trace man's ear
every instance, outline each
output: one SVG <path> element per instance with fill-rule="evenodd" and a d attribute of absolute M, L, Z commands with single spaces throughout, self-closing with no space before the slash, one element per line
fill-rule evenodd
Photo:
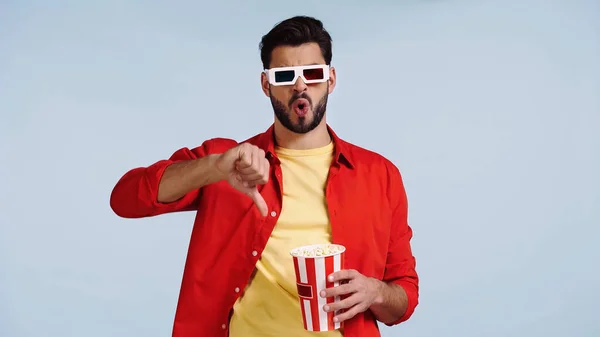
<path fill-rule="evenodd" d="M 261 88 L 264 94 L 268 97 L 270 97 L 270 84 L 268 81 L 267 76 L 265 72 L 261 72 Z"/>
<path fill-rule="evenodd" d="M 336 70 L 332 65 L 329 70 L 329 76 L 330 76 L 328 81 L 329 87 L 328 93 L 331 94 L 333 91 L 335 87 L 336 83 Z"/>

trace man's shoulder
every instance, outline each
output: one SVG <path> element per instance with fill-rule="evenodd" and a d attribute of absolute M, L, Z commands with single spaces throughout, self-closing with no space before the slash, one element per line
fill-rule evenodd
<path fill-rule="evenodd" d="M 384 186 L 387 195 L 394 204 L 400 202 L 398 196 L 402 195 L 401 191 L 404 191 L 404 185 L 402 175 L 397 165 L 393 161 L 382 154 L 351 143 L 345 142 L 346 151 L 349 153 L 350 160 L 355 169 L 357 175 L 372 182 L 380 182 L 370 186 Z"/>
<path fill-rule="evenodd" d="M 385 170 L 386 172 L 394 174 L 400 171 L 399 170 L 392 160 L 380 153 L 347 141 L 343 141 L 344 146 L 349 153 L 352 163 L 352 164 L 358 168 L 365 166 L 364 168 Z"/>

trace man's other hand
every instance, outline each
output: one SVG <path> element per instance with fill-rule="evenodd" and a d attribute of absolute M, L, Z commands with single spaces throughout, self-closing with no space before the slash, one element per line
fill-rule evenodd
<path fill-rule="evenodd" d="M 341 270 L 328 276 L 329 282 L 340 282 L 339 286 L 323 290 L 320 294 L 321 297 L 334 297 L 339 296 L 342 298 L 339 302 L 329 303 L 322 309 L 328 312 L 335 311 L 343 311 L 340 314 L 334 317 L 334 321 L 341 322 L 350 319 L 356 315 L 367 310 L 374 304 L 381 302 L 382 288 L 385 284 L 379 280 L 365 276 L 355 270 Z"/>

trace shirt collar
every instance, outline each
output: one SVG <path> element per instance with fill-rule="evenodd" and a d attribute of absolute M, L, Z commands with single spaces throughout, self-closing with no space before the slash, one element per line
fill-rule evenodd
<path fill-rule="evenodd" d="M 334 144 L 334 163 L 338 165 L 343 165 L 349 168 L 354 169 L 353 161 L 349 147 L 349 144 L 337 136 L 331 127 L 327 123 L 327 129 L 331 137 Z M 264 150 L 268 159 L 276 158 L 275 145 L 274 124 L 272 124 L 264 133 L 260 134 L 257 140 L 257 146 Z"/>

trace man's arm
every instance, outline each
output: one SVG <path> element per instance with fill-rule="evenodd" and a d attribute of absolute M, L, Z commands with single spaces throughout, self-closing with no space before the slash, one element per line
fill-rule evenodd
<path fill-rule="evenodd" d="M 201 184 L 213 177 L 208 177 L 212 160 L 207 148 L 207 142 L 195 149 L 183 148 L 177 151 L 168 160 L 161 160 L 147 167 L 139 167 L 126 172 L 119 180 L 113 189 L 110 199 L 110 205 L 113 211 L 118 215 L 125 218 L 138 218 L 152 216 L 172 212 L 192 210 L 197 206 Z"/>
<path fill-rule="evenodd" d="M 341 313 L 334 317 L 334 321 L 345 321 L 366 310 L 370 310 L 377 320 L 389 326 L 398 324 L 410 318 L 418 303 L 418 276 L 415 270 L 415 260 L 412 254 L 410 242 L 412 235 L 412 231 L 407 222 L 407 199 L 398 168 L 390 164 L 388 171 L 390 175 L 390 182 L 388 187 L 390 204 L 392 208 L 392 218 L 391 229 L 384 275 L 382 280 L 366 276 L 355 270 L 340 270 L 328 276 L 330 282 L 341 282 L 339 286 L 323 290 L 319 295 L 326 298 L 347 295 L 344 299 L 324 306 L 324 311 L 331 312 L 346 309 Z"/>
<path fill-rule="evenodd" d="M 329 282 L 343 282 L 344 284 L 336 287 L 323 290 L 319 295 L 323 297 L 331 297 L 351 294 L 350 296 L 336 303 L 325 305 L 324 310 L 329 312 L 343 309 L 347 310 L 334 317 L 334 321 L 345 321 L 368 309 L 372 312 L 377 320 L 388 325 L 392 325 L 399 321 L 405 316 L 408 309 L 408 299 L 407 294 L 403 288 L 397 284 L 393 283 L 387 283 L 374 278 L 363 275 L 357 271 L 351 269 L 349 270 L 342 270 L 334 273 L 329 276 Z"/>
<path fill-rule="evenodd" d="M 404 289 L 396 283 L 386 283 L 375 279 L 378 285 L 378 295 L 375 301 L 371 306 L 370 309 L 377 320 L 387 325 L 391 325 L 402 318 L 407 311 L 408 303 L 407 295 Z"/>
<path fill-rule="evenodd" d="M 131 170 L 124 175 L 115 186 L 111 195 L 110 205 L 114 212 L 121 217 L 130 218 L 137 218 L 157 215 L 170 212 L 193 210 L 197 208 L 202 189 L 205 186 L 226 179 L 231 186 L 251 198 L 262 215 L 266 217 L 268 209 L 267 205 L 257 188 L 258 185 L 267 183 L 270 172 L 270 166 L 262 149 L 247 143 L 239 145 L 233 141 L 225 141 L 221 139 L 215 149 L 209 149 L 209 140 L 200 147 L 193 150 L 185 148 L 179 150 L 168 160 L 162 160 L 148 167 L 142 167 Z"/>
<path fill-rule="evenodd" d="M 389 178 L 388 190 L 390 203 L 392 207 L 392 221 L 391 232 L 385 271 L 381 288 L 379 301 L 370 308 L 378 320 L 389 326 L 401 323 L 409 319 L 418 305 L 419 289 L 419 279 L 416 269 L 416 260 L 413 255 L 411 245 L 413 232 L 408 223 L 408 201 L 401 175 L 397 167 L 390 163 L 388 168 Z"/>
<path fill-rule="evenodd" d="M 219 181 L 225 178 L 219 174 L 215 168 L 215 161 L 219 155 L 212 154 L 198 159 L 188 160 L 171 164 L 166 168 L 158 186 L 157 199 L 159 203 L 169 203 L 177 201 L 193 190 L 199 189 L 205 186 Z"/>

